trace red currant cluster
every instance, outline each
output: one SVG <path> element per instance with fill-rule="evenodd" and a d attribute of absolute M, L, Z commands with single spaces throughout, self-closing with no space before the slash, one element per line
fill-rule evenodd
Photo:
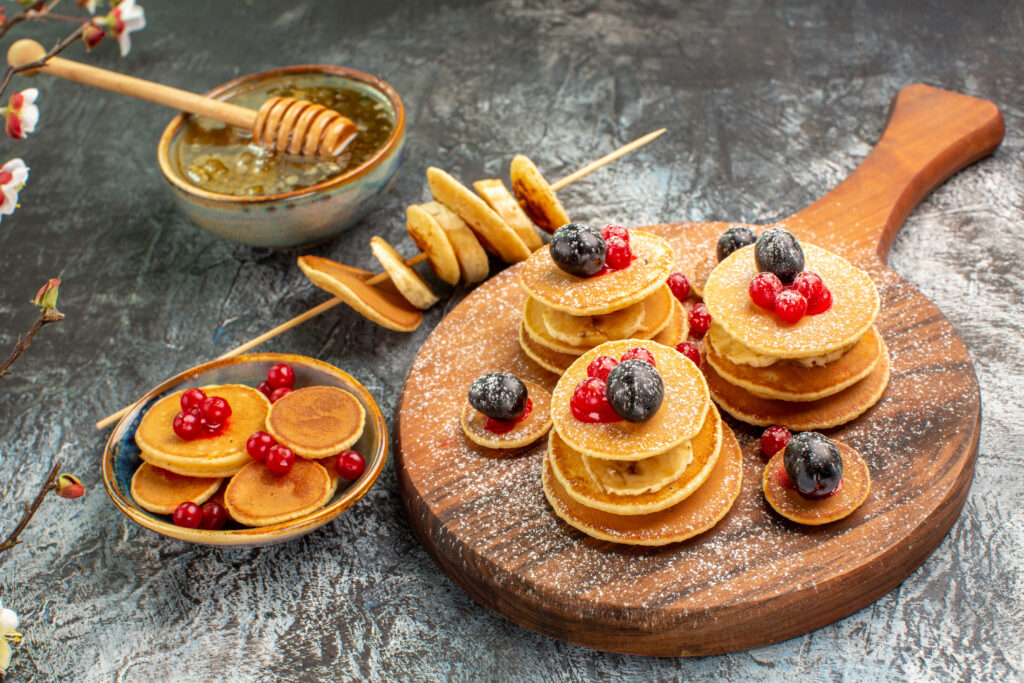
<path fill-rule="evenodd" d="M 614 224 L 607 224 L 601 231 L 601 236 L 606 245 L 606 258 L 604 266 L 598 275 L 623 269 L 629 266 L 633 259 L 629 239 L 629 232 L 625 227 Z"/>
<path fill-rule="evenodd" d="M 752 280 L 749 287 L 749 294 L 754 303 L 765 310 L 774 311 L 784 321 L 791 324 L 798 322 L 804 315 L 817 315 L 830 309 L 832 305 L 832 294 L 819 275 L 811 271 L 804 271 L 797 274 L 791 284 L 785 286 L 775 274 L 768 272 L 760 272 Z"/>
<path fill-rule="evenodd" d="M 295 461 L 295 454 L 289 447 L 279 444 L 273 436 L 264 431 L 257 431 L 248 438 L 246 445 L 247 452 L 253 460 L 264 463 L 270 471 L 276 474 L 284 474 L 290 471 Z"/>
<path fill-rule="evenodd" d="M 293 390 L 295 379 L 295 374 L 293 369 L 288 364 L 280 363 L 273 366 L 268 370 L 267 379 L 258 385 L 257 389 L 265 395 L 273 403 Z"/>
<path fill-rule="evenodd" d="M 513 430 L 519 424 L 526 420 L 532 412 L 533 406 L 532 400 L 527 397 L 526 405 L 521 415 L 513 420 L 500 420 L 488 417 L 485 423 L 484 428 L 488 431 L 498 435 L 505 434 Z"/>
<path fill-rule="evenodd" d="M 175 525 L 188 528 L 200 528 L 208 530 L 219 530 L 223 528 L 227 520 L 227 513 L 224 507 L 216 502 L 211 501 L 200 506 L 193 502 L 185 502 L 180 504 L 173 513 L 173 521 Z"/>
<path fill-rule="evenodd" d="M 702 302 L 698 302 L 692 306 L 688 315 L 689 331 L 690 336 L 699 339 L 703 338 L 710 326 L 711 317 L 707 310 L 706 305 Z M 687 277 L 682 272 L 674 272 L 669 276 L 667 283 L 674 296 L 681 302 L 686 301 L 691 292 L 691 286 Z M 687 340 L 676 345 L 676 350 L 689 359 L 699 367 L 701 358 L 699 345 L 694 341 Z"/>
<path fill-rule="evenodd" d="M 213 436 L 220 433 L 231 414 L 230 404 L 222 397 L 209 397 L 200 389 L 194 388 L 186 391 L 181 395 L 180 402 L 182 411 L 176 414 L 172 424 L 174 432 L 181 438 L 187 440 L 192 440 L 205 436 Z"/>
<path fill-rule="evenodd" d="M 606 382 L 611 371 L 621 362 L 633 359 L 643 360 L 655 366 L 655 357 L 646 348 L 635 347 L 626 351 L 618 361 L 610 356 L 598 356 L 587 367 L 587 378 L 581 381 L 576 387 L 570 402 L 571 411 L 577 420 L 588 423 L 608 423 L 620 421 L 623 419 L 614 409 L 608 399 L 606 389 Z"/>

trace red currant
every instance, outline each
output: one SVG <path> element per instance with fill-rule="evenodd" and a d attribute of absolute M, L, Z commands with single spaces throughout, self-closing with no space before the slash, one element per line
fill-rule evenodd
<path fill-rule="evenodd" d="M 173 421 L 172 426 L 175 433 L 181 438 L 187 440 L 195 439 L 201 435 L 201 418 L 190 412 L 178 412 Z"/>
<path fill-rule="evenodd" d="M 795 490 L 796 488 L 792 480 L 786 470 L 782 462 L 779 462 L 775 474 L 776 482 L 781 488 L 789 490 Z"/>
<path fill-rule="evenodd" d="M 817 274 L 811 271 L 803 271 L 796 275 L 792 284 L 792 288 L 801 293 L 807 300 L 809 305 L 822 295 L 822 291 L 825 287 L 822 278 Z"/>
<path fill-rule="evenodd" d="M 601 231 L 601 236 L 606 242 L 613 237 L 619 238 L 628 243 L 629 243 L 629 232 L 625 227 L 615 224 L 607 224 Z"/>
<path fill-rule="evenodd" d="M 774 310 L 776 297 L 783 291 L 783 285 L 781 281 L 775 274 L 768 272 L 760 272 L 751 281 L 749 288 L 749 294 L 754 303 L 758 306 L 766 310 L 770 311 Z"/>
<path fill-rule="evenodd" d="M 604 381 L 597 378 L 589 377 L 579 384 L 574 391 L 570 404 L 573 415 L 579 421 L 591 423 L 602 422 L 613 422 L 621 420 L 620 416 L 616 413 L 607 399 Z"/>
<path fill-rule="evenodd" d="M 608 375 L 611 371 L 618 363 L 614 358 L 607 356 L 598 356 L 588 365 L 587 372 L 588 377 L 593 377 L 606 382 Z"/>
<path fill-rule="evenodd" d="M 613 237 L 606 239 L 606 266 L 614 270 L 620 270 L 629 266 L 632 261 L 632 253 L 628 242 L 618 237 Z"/>
<path fill-rule="evenodd" d="M 807 300 L 803 295 L 794 289 L 787 289 L 782 292 L 776 297 L 775 304 L 775 311 L 783 321 L 792 324 L 797 322 L 803 317 L 807 310 Z"/>
<path fill-rule="evenodd" d="M 219 530 L 223 528 L 227 520 L 227 513 L 224 507 L 217 503 L 210 501 L 200 507 L 201 517 L 200 528 L 208 530 Z"/>
<path fill-rule="evenodd" d="M 676 345 L 676 350 L 692 361 L 695 365 L 700 366 L 701 359 L 698 345 L 694 342 L 690 341 L 686 341 Z"/>
<path fill-rule="evenodd" d="M 338 454 L 337 459 L 336 468 L 340 476 L 347 481 L 353 481 L 359 478 L 364 472 L 366 468 L 366 462 L 362 455 L 355 451 L 349 450 Z"/>
<path fill-rule="evenodd" d="M 769 459 L 787 446 L 792 436 L 789 430 L 782 426 L 773 426 L 764 430 L 760 439 L 760 447 L 765 460 Z"/>
<path fill-rule="evenodd" d="M 206 398 L 206 394 L 201 389 L 193 388 L 185 391 L 180 398 L 180 404 L 183 411 L 187 412 L 194 407 L 199 407 Z"/>
<path fill-rule="evenodd" d="M 525 409 L 519 417 L 511 420 L 499 420 L 488 417 L 484 427 L 486 430 L 496 434 L 506 434 L 511 431 L 518 425 L 527 419 L 532 412 L 533 406 L 532 400 L 527 398 Z"/>
<path fill-rule="evenodd" d="M 228 402 L 222 397 L 213 396 L 205 399 L 200 406 L 202 414 L 206 421 L 212 423 L 221 424 L 230 416 L 232 411 Z"/>
<path fill-rule="evenodd" d="M 295 373 L 291 366 L 280 362 L 269 369 L 267 375 L 267 381 L 270 386 L 275 389 L 283 387 L 293 388 L 295 380 Z"/>
<path fill-rule="evenodd" d="M 251 458 L 257 461 L 263 461 L 266 457 L 268 450 L 277 443 L 273 436 L 264 431 L 257 431 L 250 436 L 247 441 L 246 446 L 247 451 Z"/>
<path fill-rule="evenodd" d="M 182 503 L 174 510 L 173 517 L 174 524 L 181 527 L 190 528 L 198 528 L 203 518 L 203 514 L 197 504 L 191 501 Z"/>
<path fill-rule="evenodd" d="M 645 361 L 652 365 L 656 365 L 655 357 L 653 355 L 649 350 L 643 347 L 633 347 L 625 352 L 619 361 L 622 362 L 633 359 L 637 359 Z"/>
<path fill-rule="evenodd" d="M 221 431 L 223 427 L 223 423 L 208 420 L 204 417 L 199 419 L 203 430 L 208 434 L 213 435 Z"/>
<path fill-rule="evenodd" d="M 680 272 L 674 272 L 667 278 L 667 283 L 674 296 L 680 301 L 685 301 L 689 296 L 691 290 L 691 286 L 687 277 Z"/>
<path fill-rule="evenodd" d="M 833 299 L 831 291 L 827 287 L 823 287 L 818 298 L 813 301 L 809 301 L 807 315 L 817 315 L 825 312 L 832 307 Z"/>
<path fill-rule="evenodd" d="M 279 474 L 285 474 L 291 469 L 295 461 L 295 456 L 293 451 L 289 448 L 283 445 L 277 444 L 268 449 L 265 459 L 265 464 L 270 471 Z"/>
<path fill-rule="evenodd" d="M 706 306 L 703 302 L 699 302 L 692 307 L 689 313 L 688 318 L 689 326 L 691 335 L 697 338 L 702 338 L 710 327 L 711 321 L 711 317 L 707 310 Z"/>
<path fill-rule="evenodd" d="M 262 393 L 269 399 L 274 390 L 266 380 L 257 385 L 257 389 Z"/>
<path fill-rule="evenodd" d="M 276 403 L 279 399 L 293 391 L 290 387 L 279 387 L 274 389 L 269 398 L 270 398 L 271 403 Z"/>

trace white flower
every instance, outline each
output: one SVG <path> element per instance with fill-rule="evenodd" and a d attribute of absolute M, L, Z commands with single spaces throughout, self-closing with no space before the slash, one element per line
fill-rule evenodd
<path fill-rule="evenodd" d="M 2 607 L 2 602 L 0 602 L 0 672 L 5 672 L 10 664 L 11 652 L 9 642 L 20 642 L 22 635 L 16 631 L 19 624 L 19 620 L 15 612 L 9 609 Z"/>
<path fill-rule="evenodd" d="M 125 56 L 129 53 L 131 46 L 130 33 L 143 29 L 146 25 L 143 7 L 135 5 L 135 0 L 123 0 L 107 15 L 106 22 L 111 35 L 116 38 L 119 44 L 121 55 Z"/>
<path fill-rule="evenodd" d="M 39 119 L 39 108 L 35 103 L 38 97 L 38 88 L 28 88 L 12 95 L 7 106 L 2 109 L 6 119 L 6 131 L 11 138 L 22 139 L 29 133 L 34 132 Z"/>
<path fill-rule="evenodd" d="M 98 0 L 77 0 L 77 4 L 79 9 L 83 8 L 87 9 L 90 14 L 95 14 L 98 4 Z"/>
<path fill-rule="evenodd" d="M 11 215 L 17 207 L 18 195 L 28 178 L 29 169 L 21 158 L 15 158 L 0 166 L 0 215 Z"/>

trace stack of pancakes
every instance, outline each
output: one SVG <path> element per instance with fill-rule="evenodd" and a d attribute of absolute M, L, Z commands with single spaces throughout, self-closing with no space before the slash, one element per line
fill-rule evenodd
<path fill-rule="evenodd" d="M 553 427 L 543 465 L 543 489 L 556 514 L 572 526 L 597 539 L 635 545 L 662 545 L 687 539 L 711 528 L 726 515 L 739 493 L 742 475 L 741 452 L 734 436 L 710 400 L 707 384 L 696 365 L 673 349 L 649 340 L 631 339 L 604 343 L 580 355 L 559 379 L 552 396 Z M 576 386 L 587 377 L 587 367 L 597 356 L 621 357 L 624 352 L 639 345 L 652 353 L 664 385 L 664 402 L 652 418 L 644 422 L 586 423 L 574 418 L 570 404 Z"/>
<path fill-rule="evenodd" d="M 260 391 L 244 385 L 220 385 L 201 387 L 208 397 L 218 396 L 228 400 L 232 413 L 218 434 L 191 440 L 181 439 L 172 428 L 173 418 L 180 410 L 181 390 L 163 397 L 145 413 L 134 434 L 143 462 L 132 478 L 131 493 L 134 501 L 146 510 L 159 514 L 171 514 L 182 502 L 204 503 L 211 499 L 222 504 L 232 520 L 247 526 L 266 526 L 295 519 L 324 506 L 335 495 L 340 479 L 334 456 L 359 440 L 365 423 L 365 409 L 351 394 L 335 387 L 315 386 L 292 391 L 272 405 Z M 262 462 L 254 461 L 247 452 L 247 440 L 255 431 L 268 430 L 280 444 L 290 447 L 297 457 L 290 471 L 276 475 Z"/>
<path fill-rule="evenodd" d="M 778 316 L 755 305 L 749 294 L 749 284 L 758 272 L 753 245 L 739 249 L 721 262 L 709 275 L 702 294 L 713 321 L 705 339 L 706 361 L 704 368 L 711 395 L 721 408 L 739 420 L 759 426 L 782 425 L 796 432 L 834 427 L 855 419 L 878 401 L 888 384 L 890 367 L 887 347 L 874 325 L 879 312 L 879 294 L 869 275 L 830 251 L 804 243 L 805 269 L 819 274 L 833 295 L 833 306 L 823 314 L 807 315 L 794 324 L 784 323 Z"/>
<path fill-rule="evenodd" d="M 521 284 L 527 293 L 519 335 L 520 344 L 525 354 L 546 370 L 560 375 L 579 358 L 595 347 L 606 342 L 624 339 L 653 340 L 672 347 L 687 336 L 688 326 L 684 309 L 671 293 L 666 282 L 674 267 L 675 255 L 670 245 L 660 237 L 644 231 L 630 230 L 630 246 L 635 259 L 627 268 L 597 276 L 582 278 L 566 273 L 555 265 L 548 249 L 542 248 L 532 254 L 520 271 Z"/>

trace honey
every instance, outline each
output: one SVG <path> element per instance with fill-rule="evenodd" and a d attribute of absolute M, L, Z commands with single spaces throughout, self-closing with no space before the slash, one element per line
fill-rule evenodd
<path fill-rule="evenodd" d="M 269 97 L 278 96 L 304 99 L 338 111 L 355 123 L 358 129 L 356 137 L 340 155 L 332 159 L 288 155 L 260 146 L 253 141 L 251 132 L 203 117 L 191 116 L 172 145 L 171 158 L 176 161 L 180 175 L 193 185 L 209 192 L 240 197 L 278 195 L 311 187 L 363 164 L 382 148 L 391 135 L 395 125 L 395 112 L 385 96 L 369 86 L 343 78 L 320 75 L 296 76 L 286 82 L 257 82 L 253 88 L 228 96 L 227 101 L 256 110 Z"/>

